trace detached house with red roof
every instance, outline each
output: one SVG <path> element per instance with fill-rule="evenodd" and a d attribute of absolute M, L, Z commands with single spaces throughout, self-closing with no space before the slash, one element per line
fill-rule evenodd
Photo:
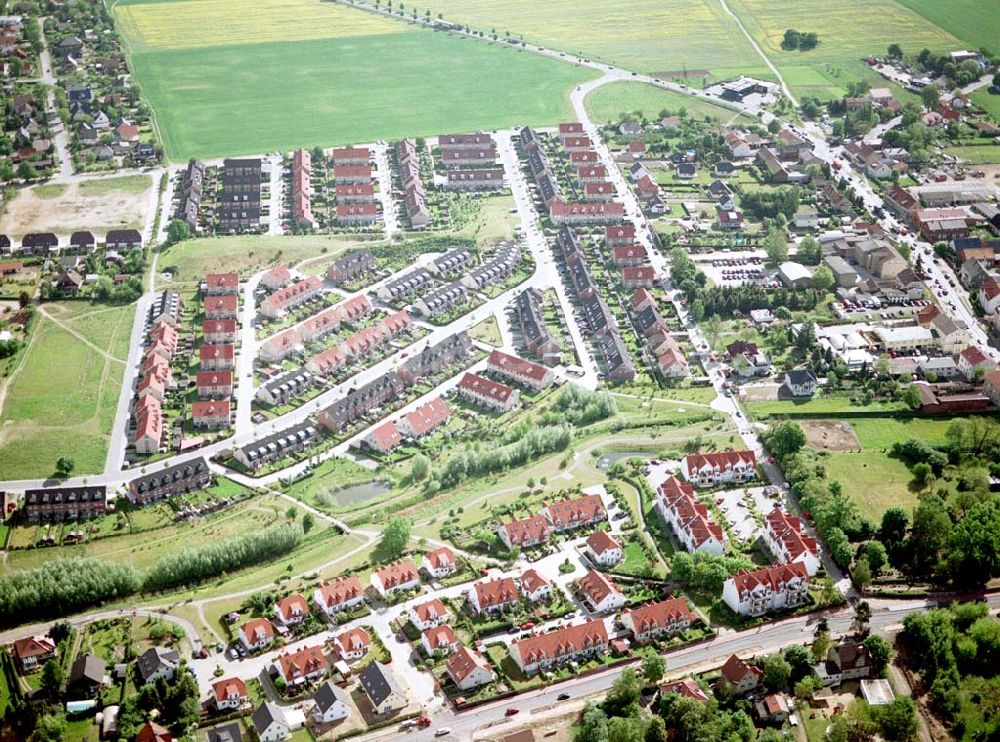
<path fill-rule="evenodd" d="M 987 372 L 996 368 L 996 363 L 982 352 L 976 345 L 969 345 L 960 352 L 958 358 L 958 368 L 968 381 L 974 381 L 977 369 L 982 368 Z"/>
<path fill-rule="evenodd" d="M 352 575 L 338 578 L 332 582 L 323 584 L 313 592 L 313 601 L 320 610 L 329 617 L 333 617 L 338 613 L 349 610 L 358 605 L 363 603 L 365 599 L 363 587 L 358 577 Z"/>
<path fill-rule="evenodd" d="M 391 452 L 394 449 L 402 442 L 403 438 L 396 424 L 391 421 L 386 421 L 374 427 L 363 439 L 364 444 L 369 448 L 383 454 Z"/>
<path fill-rule="evenodd" d="M 697 619 L 697 615 L 690 609 L 685 599 L 678 597 L 657 602 L 649 603 L 638 608 L 625 611 L 622 615 L 622 622 L 626 629 L 631 631 L 636 642 L 645 643 L 663 636 L 669 636 L 687 629 Z"/>
<path fill-rule="evenodd" d="M 981 284 L 978 294 L 979 301 L 985 314 L 990 315 L 995 314 L 1000 306 L 1000 283 L 995 276 L 990 276 Z"/>
<path fill-rule="evenodd" d="M 682 464 L 682 470 L 685 480 L 696 486 L 707 487 L 723 484 L 742 483 L 752 480 L 756 475 L 756 458 L 752 451 L 732 451 L 691 454 L 684 457 Z"/>
<path fill-rule="evenodd" d="M 449 676 L 458 688 L 464 691 L 492 683 L 496 680 L 496 674 L 492 667 L 482 654 L 475 650 L 460 645 L 455 652 L 448 660 L 446 664 L 446 670 Z"/>
<path fill-rule="evenodd" d="M 654 501 L 654 509 L 661 520 L 672 529 L 682 544 L 689 553 L 700 551 L 721 556 L 724 552 L 726 536 L 722 527 L 712 522 L 707 509 L 696 497 L 692 486 L 682 483 L 672 476 L 668 476 L 661 485 Z"/>
<path fill-rule="evenodd" d="M 278 671 L 288 686 L 295 686 L 317 681 L 323 678 L 328 670 L 328 663 L 325 657 L 321 646 L 304 647 L 293 653 L 279 654 L 271 666 Z"/>
<path fill-rule="evenodd" d="M 623 558 L 622 544 L 605 531 L 598 530 L 591 534 L 586 541 L 592 560 L 597 564 L 606 567 L 612 567 L 618 564 Z"/>
<path fill-rule="evenodd" d="M 809 574 L 804 564 L 797 562 L 789 564 L 780 564 L 763 567 L 749 572 L 743 570 L 725 581 L 722 596 L 724 602 L 737 614 L 743 616 L 759 616 L 771 612 L 790 609 L 808 601 Z"/>
<path fill-rule="evenodd" d="M 244 623 L 239 629 L 239 639 L 248 651 L 254 651 L 264 649 L 274 641 L 275 635 L 274 627 L 268 619 L 264 618 L 256 618 Z"/>
<path fill-rule="evenodd" d="M 418 570 L 412 561 L 406 560 L 382 567 L 374 571 L 371 576 L 371 584 L 378 594 L 384 598 L 393 593 L 405 590 L 410 590 L 419 587 L 420 581 Z"/>
<path fill-rule="evenodd" d="M 541 509 L 541 514 L 556 532 L 562 532 L 607 521 L 607 513 L 600 495 L 590 494 L 577 498 L 560 500 L 550 503 Z"/>
<path fill-rule="evenodd" d="M 536 515 L 502 524 L 497 529 L 498 536 L 507 549 L 520 548 L 529 548 L 548 541 L 550 526 L 544 517 Z"/>
<path fill-rule="evenodd" d="M 423 631 L 421 635 L 421 645 L 428 657 L 448 655 L 453 653 L 461 644 L 452 627 L 447 624 L 442 624 Z"/>
<path fill-rule="evenodd" d="M 530 675 L 553 666 L 560 666 L 574 660 L 605 654 L 608 650 L 608 635 L 604 621 L 599 619 L 575 626 L 569 626 L 525 639 L 512 642 L 510 649 L 511 657 L 523 672 Z"/>
<path fill-rule="evenodd" d="M 474 610 L 479 614 L 485 613 L 492 614 L 506 610 L 515 606 L 519 600 L 519 591 L 512 577 L 502 577 L 492 580 L 477 581 L 468 592 L 468 599 Z"/>
<path fill-rule="evenodd" d="M 763 674 L 760 669 L 745 662 L 733 653 L 721 668 L 721 676 L 735 695 L 742 695 L 748 693 L 757 687 Z"/>
<path fill-rule="evenodd" d="M 523 596 L 531 603 L 536 603 L 540 601 L 547 600 L 552 597 L 552 586 L 550 582 L 534 569 L 528 569 L 520 576 L 520 589 Z"/>
<path fill-rule="evenodd" d="M 426 553 L 423 557 L 421 564 L 421 569 L 426 573 L 433 578 L 442 578 L 453 574 L 458 570 L 458 565 L 456 557 L 453 551 L 446 546 L 442 546 Z"/>
<path fill-rule="evenodd" d="M 576 585 L 580 595 L 594 613 L 611 613 L 625 605 L 627 601 L 624 594 L 612 579 L 603 573 L 595 570 L 591 570 L 577 581 Z"/>
<path fill-rule="evenodd" d="M 275 603 L 274 610 L 274 614 L 277 622 L 286 626 L 296 625 L 304 621 L 309 614 L 310 610 L 307 602 L 304 596 L 296 593 L 281 599 Z"/>
<path fill-rule="evenodd" d="M 230 677 L 212 683 L 212 699 L 217 710 L 221 712 L 227 710 L 237 710 L 249 701 L 248 689 L 244 681 L 237 677 Z"/>
<path fill-rule="evenodd" d="M 55 641 L 46 635 L 37 635 L 16 640 L 13 645 L 13 655 L 22 672 L 29 672 L 36 669 L 49 660 L 56 658 L 57 654 L 57 646 Z"/>
<path fill-rule="evenodd" d="M 444 604 L 439 598 L 434 598 L 425 602 L 411 606 L 408 612 L 408 618 L 411 624 L 421 632 L 448 622 L 451 617 Z"/>
<path fill-rule="evenodd" d="M 777 506 L 765 517 L 763 538 L 769 549 L 779 562 L 801 562 L 805 567 L 810 578 L 815 575 L 820 566 L 819 549 L 816 538 L 805 534 L 800 519 L 790 515 Z"/>
<path fill-rule="evenodd" d="M 371 638 L 369 634 L 364 628 L 354 627 L 340 633 L 333 639 L 333 643 L 340 657 L 346 661 L 355 661 L 361 659 L 369 652 L 371 644 Z"/>
<path fill-rule="evenodd" d="M 539 364 L 494 349 L 487 358 L 487 370 L 505 379 L 521 385 L 537 392 L 549 386 L 554 381 L 554 375 L 551 369 Z"/>

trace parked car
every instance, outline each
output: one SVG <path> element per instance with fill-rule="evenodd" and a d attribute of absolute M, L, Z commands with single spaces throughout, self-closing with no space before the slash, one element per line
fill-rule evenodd
<path fill-rule="evenodd" d="M 434 735 L 436 737 L 440 737 L 445 736 L 451 733 L 450 727 L 442 727 L 435 730 Z"/>
<path fill-rule="evenodd" d="M 518 714 L 520 710 L 518 708 L 514 707 L 510 707 L 506 709 L 505 715 L 508 716 L 512 716 Z"/>

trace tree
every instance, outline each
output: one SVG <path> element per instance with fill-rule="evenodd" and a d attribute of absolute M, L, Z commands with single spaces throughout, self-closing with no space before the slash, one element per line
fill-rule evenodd
<path fill-rule="evenodd" d="M 888 57 L 892 59 L 902 59 L 903 55 L 903 51 L 901 47 L 898 43 L 893 43 L 888 46 L 887 53 Z"/>
<path fill-rule="evenodd" d="M 38 177 L 37 171 L 33 164 L 27 161 L 22 161 L 18 167 L 17 171 L 18 177 L 25 181 L 31 181 Z"/>
<path fill-rule="evenodd" d="M 994 500 L 978 502 L 954 528 L 948 541 L 951 551 L 948 557 L 948 569 L 954 581 L 969 584 L 981 584 L 1000 573 L 1000 505 Z"/>
<path fill-rule="evenodd" d="M 904 509 L 898 507 L 894 507 L 887 510 L 883 515 L 879 533 L 882 543 L 892 550 L 902 543 L 905 538 L 909 525 L 909 517 Z"/>
<path fill-rule="evenodd" d="M 784 651 L 784 658 L 788 662 L 791 669 L 791 674 L 790 678 L 793 683 L 811 674 L 812 670 L 812 666 L 811 657 L 808 649 L 804 645 L 797 644 L 789 647 Z"/>
<path fill-rule="evenodd" d="M 389 518 L 382 535 L 378 548 L 380 558 L 386 560 L 393 560 L 402 555 L 406 549 L 411 535 L 411 521 L 398 515 Z"/>
<path fill-rule="evenodd" d="M 627 714 L 627 709 L 637 702 L 640 696 L 641 688 L 640 680 L 633 669 L 627 668 L 619 675 L 610 688 L 603 704 L 603 709 L 608 716 L 622 716 Z"/>
<path fill-rule="evenodd" d="M 771 267 L 776 267 L 787 260 L 788 256 L 788 243 L 784 231 L 776 227 L 772 227 L 768 234 L 765 244 L 765 250 L 767 257 L 767 264 Z"/>
<path fill-rule="evenodd" d="M 889 742 L 906 742 L 916 736 L 917 730 L 916 705 L 911 697 L 899 697 L 887 704 L 871 708 L 872 716 L 879 729 L 883 738 Z"/>
<path fill-rule="evenodd" d="M 413 459 L 411 463 L 411 478 L 415 481 L 422 481 L 429 475 L 431 466 L 428 457 L 422 454 L 417 454 Z"/>
<path fill-rule="evenodd" d="M 930 465 L 925 462 L 919 462 L 914 465 L 912 470 L 914 482 L 920 487 L 926 487 L 933 479 L 933 471 Z"/>
<path fill-rule="evenodd" d="M 666 668 L 666 663 L 663 657 L 658 654 L 653 653 L 646 656 L 642 664 L 642 670 L 644 679 L 650 684 L 655 684 L 662 678 Z"/>
<path fill-rule="evenodd" d="M 920 91 L 920 97 L 923 104 L 929 111 L 936 111 L 938 107 L 940 98 L 940 90 L 934 85 L 928 85 Z"/>
<path fill-rule="evenodd" d="M 60 691 L 64 678 L 62 667 L 59 661 L 48 661 L 43 666 L 41 677 L 41 689 L 51 698 L 55 698 Z"/>
<path fill-rule="evenodd" d="M 789 51 L 793 51 L 799 49 L 800 41 L 800 33 L 794 29 L 787 29 L 784 34 L 781 44 L 782 49 Z"/>
<path fill-rule="evenodd" d="M 659 716 L 653 716 L 648 725 L 646 731 L 644 738 L 644 742 L 668 742 L 669 737 L 664 720 Z"/>
<path fill-rule="evenodd" d="M 836 281 L 831 269 L 826 266 L 820 266 L 814 274 L 812 280 L 814 287 L 823 291 L 830 291 L 835 287 Z"/>
<path fill-rule="evenodd" d="M 779 462 L 784 460 L 785 458 L 798 452 L 806 445 L 807 439 L 802 427 L 795 421 L 788 420 L 776 425 L 772 424 L 771 428 L 765 436 L 765 440 L 769 451 L 774 455 Z"/>
<path fill-rule="evenodd" d="M 64 714 L 46 714 L 38 718 L 34 729 L 30 738 L 31 742 L 62 742 L 66 737 L 68 726 L 66 718 Z"/>
<path fill-rule="evenodd" d="M 591 702 L 586 706 L 576 738 L 580 742 L 609 742 L 608 717 L 599 704 Z"/>
<path fill-rule="evenodd" d="M 167 231 L 167 242 L 172 245 L 191 238 L 191 231 L 189 225 L 184 221 L 176 218 L 169 223 Z"/>
<path fill-rule="evenodd" d="M 780 654 L 774 654 L 765 658 L 763 662 L 763 674 L 762 679 L 769 690 L 776 691 L 787 687 L 791 676 L 792 668 L 788 661 Z"/>
<path fill-rule="evenodd" d="M 872 579 L 872 571 L 867 559 L 864 556 L 856 561 L 852 569 L 852 577 L 854 581 L 863 592 L 870 584 Z"/>
<path fill-rule="evenodd" d="M 871 619 L 872 613 L 870 605 L 867 601 L 860 601 L 855 607 L 852 623 L 852 627 L 858 631 L 862 631 L 866 630 Z"/>
<path fill-rule="evenodd" d="M 303 517 L 302 522 L 303 533 L 307 533 L 314 527 L 315 523 L 315 518 L 311 512 L 306 512 Z"/>
<path fill-rule="evenodd" d="M 705 318 L 705 309 L 704 304 L 700 299 L 696 299 L 692 302 L 689 310 L 691 318 L 695 323 L 699 323 Z"/>
<path fill-rule="evenodd" d="M 881 636 L 873 634 L 869 636 L 864 640 L 863 644 L 869 655 L 872 665 L 872 670 L 876 675 L 881 676 L 888 664 L 892 660 L 893 653 L 892 649 L 888 642 Z"/>
<path fill-rule="evenodd" d="M 879 540 L 873 540 L 868 542 L 865 549 L 865 555 L 869 566 L 873 575 L 878 575 L 888 560 L 886 547 Z"/>
<path fill-rule="evenodd" d="M 772 134 L 776 134 L 780 132 L 781 128 L 781 121 L 777 118 L 773 118 L 767 125 L 768 132 Z"/>
<path fill-rule="evenodd" d="M 819 265 L 822 259 L 822 249 L 820 244 L 816 238 L 811 235 L 807 235 L 801 241 L 796 252 L 796 257 L 797 261 L 806 265 Z"/>
<path fill-rule="evenodd" d="M 27 291 L 23 290 L 19 292 L 18 299 L 18 304 L 21 309 L 25 309 L 31 302 L 31 297 Z"/>
<path fill-rule="evenodd" d="M 922 401 L 920 397 L 918 388 L 911 383 L 904 391 L 902 395 L 902 401 L 909 407 L 914 410 L 920 408 L 922 405 Z"/>
<path fill-rule="evenodd" d="M 286 518 L 291 521 L 293 521 L 297 518 L 298 514 L 298 509 L 295 505 L 291 505 L 286 512 Z"/>
<path fill-rule="evenodd" d="M 831 638 L 828 631 L 819 631 L 814 638 L 811 648 L 811 655 L 814 661 L 818 663 L 825 660 L 829 649 L 831 645 Z"/>
<path fill-rule="evenodd" d="M 55 622 L 49 630 L 48 635 L 57 645 L 69 637 L 72 632 L 72 625 L 67 621 L 64 620 Z"/>
<path fill-rule="evenodd" d="M 75 465 L 74 460 L 66 457 L 60 457 L 56 463 L 56 474 L 60 477 L 68 477 Z"/>

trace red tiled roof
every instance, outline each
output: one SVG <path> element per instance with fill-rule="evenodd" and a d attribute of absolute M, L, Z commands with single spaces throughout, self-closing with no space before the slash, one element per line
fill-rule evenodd
<path fill-rule="evenodd" d="M 340 605 L 348 601 L 364 595 L 364 589 L 358 577 L 352 576 L 341 577 L 332 582 L 320 586 L 318 590 L 326 608 Z"/>
<path fill-rule="evenodd" d="M 201 362 L 214 359 L 230 359 L 234 357 L 234 346 L 231 344 L 202 344 L 199 348 L 199 358 Z"/>
<path fill-rule="evenodd" d="M 364 165 L 340 165 L 334 167 L 334 176 L 335 180 L 340 180 L 344 178 L 371 178 L 372 169 L 370 165 Z"/>
<path fill-rule="evenodd" d="M 220 400 L 216 401 L 208 400 L 200 400 L 192 402 L 191 409 L 192 418 L 196 420 L 208 418 L 211 419 L 220 419 L 225 418 L 228 422 L 230 415 L 230 400 Z"/>
<path fill-rule="evenodd" d="M 519 594 L 513 579 L 509 577 L 503 577 L 492 580 L 476 582 L 473 587 L 475 591 L 480 609 L 502 605 L 519 600 Z"/>
<path fill-rule="evenodd" d="M 622 218 L 624 214 L 624 205 L 618 202 L 576 203 L 567 203 L 557 199 L 550 205 L 550 213 L 552 217 L 584 216 L 606 216 L 610 218 Z"/>
<path fill-rule="evenodd" d="M 483 656 L 475 650 L 461 645 L 447 661 L 446 665 L 448 673 L 456 683 L 460 683 L 479 667 L 492 672 L 492 668 Z"/>
<path fill-rule="evenodd" d="M 222 319 L 220 320 L 207 320 L 202 323 L 202 333 L 206 336 L 222 333 L 226 333 L 231 334 L 236 332 L 236 320 L 232 319 Z"/>
<path fill-rule="evenodd" d="M 442 546 L 426 553 L 425 557 L 434 569 L 438 569 L 444 566 L 457 564 L 454 552 L 448 546 Z"/>
<path fill-rule="evenodd" d="M 375 573 L 380 579 L 385 588 L 389 588 L 415 580 L 419 578 L 418 571 L 412 561 L 407 560 L 399 562 L 379 568 Z"/>
<path fill-rule="evenodd" d="M 625 282 L 638 281 L 654 281 L 656 277 L 655 269 L 651 266 L 627 266 L 622 268 L 622 277 Z"/>
<path fill-rule="evenodd" d="M 686 470 L 690 472 L 695 471 L 705 466 L 716 467 L 724 471 L 741 462 L 754 467 L 756 463 L 755 454 L 751 451 L 743 450 L 741 451 L 730 451 L 692 454 L 687 455 L 684 460 Z"/>
<path fill-rule="evenodd" d="M 336 211 L 338 217 L 343 218 L 354 216 L 373 216 L 377 215 L 377 205 L 374 203 L 347 203 L 343 204 L 337 204 Z"/>
<path fill-rule="evenodd" d="M 196 377 L 196 385 L 199 389 L 206 388 L 232 386 L 232 371 L 199 371 Z"/>
<path fill-rule="evenodd" d="M 508 386 L 491 380 L 473 373 L 466 373 L 461 380 L 458 387 L 480 395 L 488 397 L 502 404 L 506 402 L 514 390 Z"/>
<path fill-rule="evenodd" d="M 56 643 L 48 636 L 41 635 L 24 638 L 16 640 L 13 645 L 15 656 L 22 660 L 28 658 L 48 655 L 56 652 Z"/>
<path fill-rule="evenodd" d="M 293 594 L 279 600 L 276 604 L 279 612 L 285 620 L 290 619 L 297 615 L 307 615 L 310 611 L 306 599 L 300 594 Z"/>
<path fill-rule="evenodd" d="M 560 657 L 587 650 L 593 647 L 606 645 L 608 641 L 606 626 L 602 620 L 593 620 L 583 624 L 566 627 L 550 632 L 513 642 L 512 647 L 516 647 L 524 664 L 533 664 L 543 660 L 554 660 Z"/>
<path fill-rule="evenodd" d="M 536 515 L 502 524 L 512 545 L 517 545 L 527 542 L 538 542 L 547 540 L 549 527 L 543 516 Z"/>
<path fill-rule="evenodd" d="M 204 303 L 204 309 L 205 313 L 222 311 L 226 312 L 235 313 L 238 309 L 238 296 L 234 295 L 223 295 L 219 296 L 210 296 L 205 298 Z"/>
<path fill-rule="evenodd" d="M 414 438 L 420 437 L 426 434 L 445 421 L 449 419 L 450 413 L 445 403 L 439 396 L 419 407 L 404 416 Z"/>
<path fill-rule="evenodd" d="M 768 527 L 779 541 L 783 544 L 788 554 L 788 559 L 793 561 L 807 552 L 816 556 L 818 551 L 816 539 L 803 533 L 800 520 L 796 517 L 790 515 L 776 505 L 766 517 Z"/>
<path fill-rule="evenodd" d="M 680 597 L 676 597 L 657 602 L 649 603 L 626 612 L 632 619 L 634 625 L 639 633 L 669 626 L 682 619 L 692 620 L 697 617 L 690 609 L 685 599 Z"/>
<path fill-rule="evenodd" d="M 293 327 L 283 331 L 269 339 L 261 345 L 261 351 L 265 351 L 273 354 L 280 354 L 285 350 L 289 348 L 293 348 L 301 344 L 302 340 L 299 333 L 298 329 Z"/>
<path fill-rule="evenodd" d="M 586 542 L 595 555 L 600 555 L 609 550 L 621 548 L 621 544 L 605 531 L 598 530 L 593 533 L 587 538 Z"/>
<path fill-rule="evenodd" d="M 244 681 L 237 677 L 230 677 L 216 682 L 212 684 L 213 694 L 217 701 L 222 701 L 227 700 L 234 696 L 241 698 L 249 697 L 247 687 Z"/>
<path fill-rule="evenodd" d="M 448 611 L 442 601 L 438 598 L 434 598 L 425 602 L 413 606 L 412 609 L 416 614 L 420 621 L 425 623 L 432 620 L 436 620 L 447 615 Z"/>
<path fill-rule="evenodd" d="M 606 518 L 606 512 L 601 496 L 594 494 L 573 498 L 569 498 L 555 501 L 546 505 L 544 509 L 550 522 L 557 528 L 573 525 L 580 522 Z"/>
<path fill-rule="evenodd" d="M 278 662 L 282 675 L 287 682 L 302 676 L 325 671 L 328 665 L 320 645 L 302 648 L 294 653 L 278 655 Z"/>
<path fill-rule="evenodd" d="M 373 429 L 370 434 L 379 448 L 384 451 L 388 451 L 397 445 L 402 441 L 402 436 L 398 428 L 394 422 L 390 421 L 386 421 Z"/>
<path fill-rule="evenodd" d="M 238 273 L 211 273 L 206 275 L 205 280 L 209 290 L 216 288 L 238 288 L 239 282 L 239 277 Z"/>
<path fill-rule="evenodd" d="M 494 349 L 487 358 L 487 365 L 489 369 L 507 373 L 516 377 L 538 382 L 542 381 L 549 372 L 547 368 L 541 365 Z"/>
<path fill-rule="evenodd" d="M 605 239 L 610 242 L 627 240 L 631 243 L 635 238 L 635 230 L 634 225 L 628 224 L 625 225 L 605 226 Z"/>
<path fill-rule="evenodd" d="M 608 596 L 612 594 L 621 592 L 617 585 L 607 576 L 603 573 L 595 570 L 591 570 L 583 577 L 578 580 L 578 587 L 589 599 L 592 604 L 596 606 L 600 603 Z"/>
<path fill-rule="evenodd" d="M 536 569 L 528 569 L 521 575 L 520 579 L 522 588 L 525 593 L 532 594 L 540 588 L 551 584 L 548 580 L 541 575 Z"/>
<path fill-rule="evenodd" d="M 457 637 L 451 626 L 447 624 L 443 624 L 428 629 L 423 632 L 423 636 L 426 640 L 428 645 L 433 649 L 446 646 L 452 646 L 458 643 Z"/>
<path fill-rule="evenodd" d="M 701 701 L 708 701 L 709 697 L 696 681 L 689 677 L 683 679 L 661 685 L 661 695 L 668 693 L 674 693 L 684 697 L 691 698 Z"/>
<path fill-rule="evenodd" d="M 334 641 L 341 653 L 350 653 L 366 649 L 371 646 L 371 639 L 369 634 L 363 627 L 353 627 L 342 632 L 335 637 Z"/>
<path fill-rule="evenodd" d="M 762 673 L 758 668 L 749 665 L 734 654 L 729 657 L 721 669 L 722 676 L 728 681 L 733 684 L 738 684 L 749 673 L 756 675 L 759 679 Z"/>
<path fill-rule="evenodd" d="M 644 261 L 647 259 L 647 253 L 644 246 L 637 244 L 617 246 L 612 250 L 614 263 L 634 260 L 638 259 Z"/>
<path fill-rule="evenodd" d="M 1000 284 L 995 277 L 991 276 L 985 280 L 981 286 L 981 290 L 989 301 L 1000 295 Z"/>
<path fill-rule="evenodd" d="M 762 567 L 749 572 L 745 571 L 739 572 L 731 578 L 741 599 L 745 595 L 758 587 L 763 586 L 777 592 L 783 591 L 794 578 L 808 579 L 808 574 L 805 566 L 800 562 L 790 562 L 792 563 L 779 564 Z"/>
<path fill-rule="evenodd" d="M 263 638 L 273 640 L 275 633 L 272 623 L 267 618 L 256 618 L 244 623 L 241 627 L 241 631 L 251 644 L 255 644 Z"/>

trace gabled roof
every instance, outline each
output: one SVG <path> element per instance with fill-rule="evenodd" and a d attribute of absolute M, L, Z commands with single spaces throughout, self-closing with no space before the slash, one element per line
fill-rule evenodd
<path fill-rule="evenodd" d="M 758 668 L 751 666 L 733 654 L 729 658 L 724 664 L 721 669 L 722 676 L 728 681 L 733 684 L 739 684 L 748 674 L 752 674 L 759 678 L 763 674 Z"/>
<path fill-rule="evenodd" d="M 274 640 L 275 632 L 273 626 L 268 618 L 255 618 L 244 623 L 241 627 L 241 631 L 251 644 L 255 644 L 263 639 Z"/>
<path fill-rule="evenodd" d="M 373 661 L 361 672 L 359 678 L 361 686 L 374 705 L 378 706 L 388 698 L 393 693 L 399 696 L 404 696 L 390 667 L 377 661 Z"/>
<path fill-rule="evenodd" d="M 278 655 L 277 661 L 284 679 L 290 681 L 296 678 L 325 671 L 328 665 L 321 646 L 305 646 L 293 653 Z"/>
<path fill-rule="evenodd" d="M 283 598 L 276 603 L 278 611 L 286 621 L 298 615 L 307 615 L 309 612 L 308 604 L 304 596 L 296 593 Z"/>
<path fill-rule="evenodd" d="M 448 546 L 442 546 L 427 552 L 424 557 L 430 564 L 433 569 L 440 569 L 441 567 L 455 564 L 456 560 L 454 552 Z"/>
<path fill-rule="evenodd" d="M 350 702 L 348 694 L 341 688 L 330 681 L 326 681 L 319 689 L 314 696 L 313 700 L 321 713 L 324 713 L 338 703 L 346 704 L 350 709 Z"/>
<path fill-rule="evenodd" d="M 516 585 L 511 577 L 503 577 L 492 580 L 477 581 L 473 586 L 480 609 L 507 604 L 519 600 L 519 595 Z"/>
<path fill-rule="evenodd" d="M 621 544 L 605 531 L 598 530 L 593 533 L 587 538 L 586 542 L 595 555 L 599 556 L 609 550 L 616 549 L 621 549 Z"/>
<path fill-rule="evenodd" d="M 627 611 L 625 615 L 630 616 L 638 633 L 664 628 L 671 625 L 680 620 L 692 620 L 698 617 L 691 611 L 685 599 L 681 597 L 676 597 L 661 601 L 649 603 Z"/>
<path fill-rule="evenodd" d="M 240 677 L 230 677 L 217 681 L 212 684 L 212 691 L 214 698 L 218 701 L 224 701 L 233 697 L 244 698 L 248 698 L 248 691 L 246 683 Z"/>
<path fill-rule="evenodd" d="M 411 608 L 420 620 L 425 623 L 429 621 L 436 620 L 448 615 L 447 609 L 443 603 L 439 598 L 434 598 L 425 602 L 415 605 Z"/>
<path fill-rule="evenodd" d="M 332 582 L 319 586 L 318 591 L 325 606 L 329 607 L 338 605 L 364 595 L 364 589 L 358 577 L 351 575 L 338 578 Z"/>
<path fill-rule="evenodd" d="M 578 581 L 578 586 L 581 592 L 583 592 L 594 606 L 599 604 L 610 595 L 615 594 L 621 594 L 621 591 L 611 578 L 610 578 L 603 573 L 595 570 L 591 570 Z"/>
<path fill-rule="evenodd" d="M 479 667 L 493 674 L 492 668 L 487 660 L 477 651 L 461 645 L 452 656 L 446 661 L 446 667 L 449 674 L 456 683 L 460 683 Z"/>

